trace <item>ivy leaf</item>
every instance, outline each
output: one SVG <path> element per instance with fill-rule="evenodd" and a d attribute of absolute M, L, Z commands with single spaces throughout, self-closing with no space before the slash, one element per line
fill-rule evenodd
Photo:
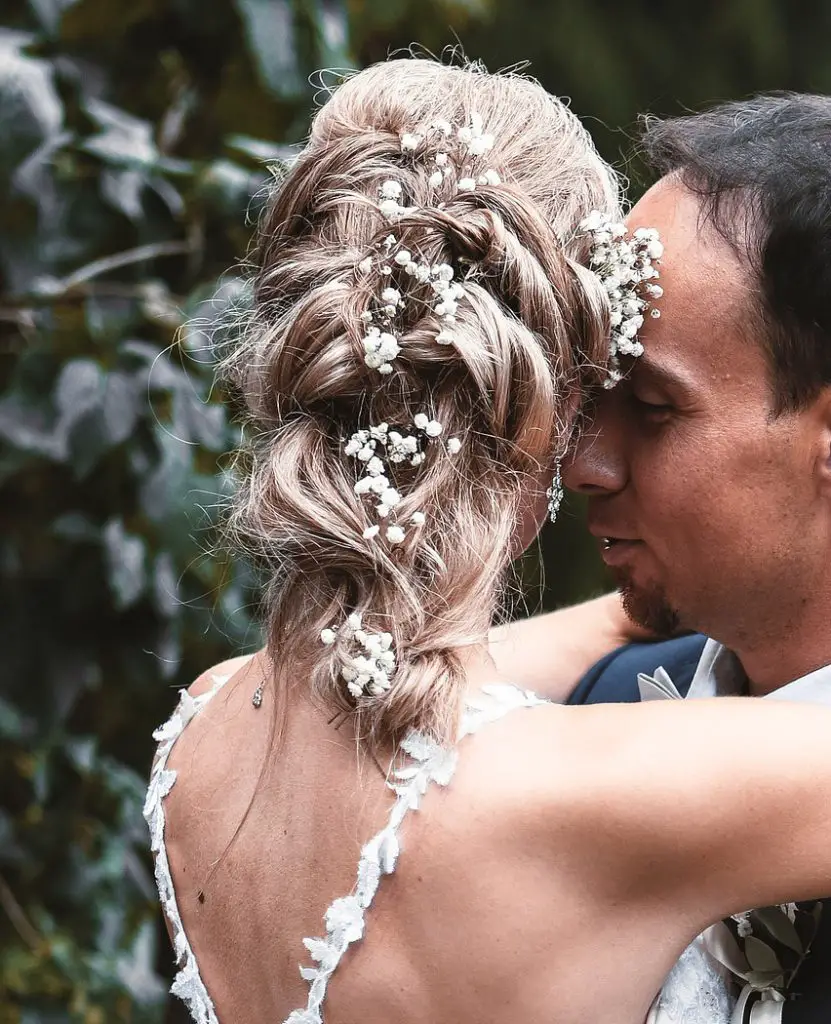
<path fill-rule="evenodd" d="M 304 88 L 304 81 L 298 65 L 298 48 L 295 35 L 294 7 L 286 0 L 234 0 L 234 4 L 243 22 L 249 51 L 253 56 L 261 81 L 272 95 L 279 98 L 287 98 L 302 95 Z"/>
<path fill-rule="evenodd" d="M 22 48 L 32 41 L 32 36 L 0 27 L 0 127 L 3 143 L 0 147 L 0 183 L 7 186 L 15 169 L 19 165 L 48 138 L 58 133 L 63 123 L 63 108 L 55 87 L 51 66 L 47 62 L 24 55 Z"/>
<path fill-rule="evenodd" d="M 127 533 L 122 522 L 117 518 L 108 522 L 103 531 L 104 547 L 108 571 L 108 580 L 118 609 L 123 610 L 135 603 L 144 591 L 146 583 L 145 562 L 145 544 L 141 538 Z"/>
<path fill-rule="evenodd" d="M 106 432 L 108 443 L 114 446 L 122 443 L 130 437 L 139 418 L 142 406 L 143 389 L 140 381 L 135 374 L 130 374 L 114 371 L 107 376 L 102 409 L 103 421 Z"/>

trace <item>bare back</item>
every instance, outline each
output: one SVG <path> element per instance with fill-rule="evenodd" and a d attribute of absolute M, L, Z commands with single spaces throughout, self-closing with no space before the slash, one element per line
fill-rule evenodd
<path fill-rule="evenodd" d="M 375 901 L 367 912 L 365 938 L 347 952 L 329 987 L 324 1010 L 328 1024 L 356 1021 L 413 1024 L 520 1020 L 641 1024 L 668 970 L 699 922 L 667 921 L 664 909 L 629 916 L 608 905 L 599 913 L 598 893 L 586 891 L 585 838 L 565 830 L 559 840 L 542 842 L 534 812 L 540 787 L 550 788 L 551 779 L 541 779 L 532 755 L 543 729 L 556 749 L 564 720 L 576 710 L 549 706 L 516 711 L 461 742 L 457 769 L 448 788 L 431 786 L 418 813 L 408 815 L 401 829 L 403 853 L 394 873 L 382 879 Z M 308 988 L 298 968 L 311 963 L 301 939 L 324 934 L 323 914 L 333 900 L 352 891 L 362 845 L 382 827 L 392 801 L 382 768 L 358 750 L 353 738 L 304 701 L 291 705 L 284 740 L 235 843 L 225 852 L 256 788 L 269 743 L 269 711 L 252 709 L 251 695 L 260 679 L 259 658 L 241 668 L 183 731 L 167 764 L 179 776 L 165 803 L 166 847 L 181 918 L 219 1021 L 240 1024 L 284 1019 L 307 1002 Z M 577 781 L 564 759 L 562 770 L 564 793 Z"/>

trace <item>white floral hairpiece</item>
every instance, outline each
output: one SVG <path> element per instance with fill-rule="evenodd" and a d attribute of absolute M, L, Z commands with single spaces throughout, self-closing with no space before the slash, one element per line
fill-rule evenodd
<path fill-rule="evenodd" d="M 375 511 L 379 519 L 387 520 L 403 498 L 390 481 L 390 465 L 406 463 L 414 467 L 421 465 L 426 459 L 425 446 L 443 433 L 442 424 L 420 412 L 413 419 L 413 433 L 403 433 L 384 423 L 355 432 L 346 443 L 344 452 L 363 464 L 363 473 L 354 485 L 355 493 L 362 496 L 370 496 L 377 501 Z M 385 536 L 390 545 L 399 545 L 406 539 L 406 530 L 398 522 L 386 525 Z M 362 534 L 365 539 L 373 539 L 379 535 L 382 527 L 376 523 L 367 527 Z M 448 454 L 457 454 L 461 447 L 460 439 L 452 438 L 445 443 Z M 414 511 L 410 518 L 411 525 L 420 526 L 425 522 L 424 512 Z"/>
<path fill-rule="evenodd" d="M 494 147 L 494 136 L 485 131 L 482 115 L 472 112 L 468 123 L 457 129 L 446 119 L 437 119 L 425 131 L 401 133 L 400 138 L 401 152 L 415 158 L 422 148 L 432 147 L 435 169 L 427 180 L 435 194 L 455 172 L 458 192 L 472 192 L 480 185 L 495 187 L 502 183 L 498 172 L 489 167 L 476 176 L 473 165 Z M 367 256 L 358 263 L 358 271 L 362 274 L 370 273 L 375 262 L 380 263 L 380 275 L 390 279 L 399 269 L 420 284 L 430 283 L 435 296 L 434 308 L 442 322 L 436 337 L 437 344 L 450 345 L 456 340 L 453 331 L 458 304 L 465 294 L 463 285 L 454 279 L 454 268 L 446 263 L 432 265 L 418 259 L 407 248 L 400 248 L 396 235 L 390 234 L 383 240 L 381 257 Z M 393 372 L 393 362 L 401 352 L 400 338 L 396 330 L 395 317 L 405 307 L 405 299 L 400 289 L 387 285 L 382 289 L 378 301 L 360 315 L 367 329 L 362 341 L 365 364 L 385 376 Z M 390 177 L 378 187 L 378 210 L 386 220 L 396 222 L 419 208 L 404 203 L 404 187 L 400 181 Z"/>
<path fill-rule="evenodd" d="M 654 318 L 660 317 L 660 310 L 651 307 L 650 300 L 660 298 L 664 291 L 655 283 L 660 273 L 654 264 L 660 261 L 664 248 L 655 229 L 639 228 L 628 238 L 625 225 L 611 220 L 598 211 L 593 211 L 579 226 L 580 231 L 591 236 L 591 246 L 589 260 L 592 271 L 598 276 L 608 293 L 611 313 L 610 360 L 609 371 L 605 386 L 611 388 L 622 379 L 620 356 L 638 357 L 645 351 L 638 337 L 647 309 Z"/>
<path fill-rule="evenodd" d="M 320 639 L 324 645 L 330 646 L 341 640 L 360 648 L 364 653 L 347 655 L 339 673 L 346 683 L 349 693 L 357 699 L 362 696 L 381 696 L 390 689 L 396 666 L 395 652 L 392 648 L 393 638 L 389 632 L 375 633 L 363 629 L 361 613 L 352 613 L 342 627 L 332 627 L 321 630 Z"/>

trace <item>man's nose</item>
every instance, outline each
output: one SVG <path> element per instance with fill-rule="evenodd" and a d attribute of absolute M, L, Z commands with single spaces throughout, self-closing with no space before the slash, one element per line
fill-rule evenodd
<path fill-rule="evenodd" d="M 628 472 L 620 432 L 608 416 L 598 415 L 583 426 L 563 465 L 563 481 L 566 487 L 581 494 L 592 496 L 618 492 L 625 487 L 628 477 Z"/>

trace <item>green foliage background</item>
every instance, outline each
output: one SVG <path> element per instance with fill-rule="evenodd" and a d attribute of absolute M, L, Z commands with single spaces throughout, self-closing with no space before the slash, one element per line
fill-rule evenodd
<path fill-rule="evenodd" d="M 618 159 L 637 111 L 672 111 L 772 87 L 831 91 L 830 6 L 817 0 L 722 0 L 609 3 L 600 0 L 150 0 L 3 0 L 0 29 L 0 628 L 0 1023 L 141 1022 L 182 1019 L 164 995 L 172 961 L 157 912 L 141 811 L 152 729 L 171 709 L 174 692 L 210 663 L 257 642 L 244 568 L 213 553 L 215 510 L 227 488 L 222 457 L 234 444 L 234 429 L 211 387 L 211 323 L 243 293 L 238 273 L 270 163 L 283 159 L 304 137 L 317 88 L 307 77 L 318 68 L 357 68 L 415 40 L 436 52 L 456 40 L 494 69 L 530 57 L 533 71 L 555 93 L 571 96 L 610 159 Z M 562 525 L 543 540 L 546 606 L 589 594 L 603 583 L 572 506 Z"/>

